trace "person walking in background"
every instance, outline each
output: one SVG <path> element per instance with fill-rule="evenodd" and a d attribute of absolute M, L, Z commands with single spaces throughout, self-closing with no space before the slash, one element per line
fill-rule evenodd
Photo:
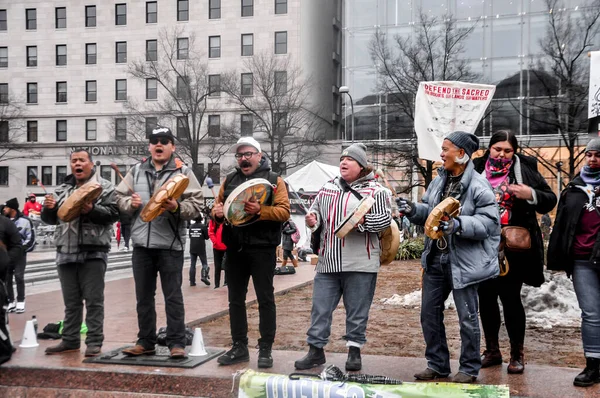
<path fill-rule="evenodd" d="M 196 266 L 198 258 L 200 259 L 202 265 L 201 272 L 201 281 L 206 285 L 210 286 L 209 273 L 209 269 L 207 261 L 206 246 L 206 240 L 208 240 L 208 228 L 206 223 L 204 213 L 199 213 L 201 214 L 189 228 L 190 246 L 190 261 L 189 278 L 190 286 L 196 286 Z"/>
<path fill-rule="evenodd" d="M 120 212 L 119 218 L 120 226 L 121 237 L 123 242 L 123 246 L 121 246 L 119 250 L 127 253 L 130 249 L 129 245 L 130 241 L 131 233 L 131 227 L 132 219 L 131 215 L 125 212 Z"/>
<path fill-rule="evenodd" d="M 41 214 L 42 209 L 42 205 L 38 202 L 37 203 L 37 198 L 35 194 L 31 193 L 33 194 L 30 194 L 27 201 L 24 206 L 23 211 L 23 215 L 24 215 L 28 217 L 30 216 L 30 212 L 38 216 Z"/>
<path fill-rule="evenodd" d="M 549 270 L 566 271 L 567 275 L 571 276 L 582 316 L 581 333 L 586 364 L 585 369 L 575 377 L 573 384 L 584 388 L 600 382 L 600 138 L 590 140 L 585 150 L 585 164 L 578 175 L 566 187 L 561 194 L 554 225 L 550 238 L 547 256 Z"/>
<path fill-rule="evenodd" d="M 519 146 L 516 136 L 511 131 L 501 130 L 491 136 L 489 146 L 483 157 L 478 158 L 473 161 L 476 171 L 487 178 L 494 191 L 499 210 L 502 227 L 513 226 L 522 227 L 526 229 L 531 241 L 531 248 L 520 251 L 511 251 L 505 244 L 503 253 L 508 263 L 509 270 L 505 275 L 482 282 L 478 290 L 481 321 L 484 333 L 486 347 L 482 357 L 482 368 L 503 364 L 499 343 L 499 335 L 501 320 L 498 298 L 501 300 L 506 328 L 510 341 L 510 361 L 507 368 L 508 373 L 515 374 L 524 372 L 524 344 L 526 325 L 525 311 L 521 299 L 521 288 L 524 283 L 538 288 L 544 281 L 544 248 L 542 234 L 536 218 L 536 212 L 542 214 L 551 211 L 557 203 L 556 196 L 538 171 L 537 159 L 517 153 Z"/>
<path fill-rule="evenodd" d="M 294 256 L 292 252 L 294 248 L 295 243 L 291 236 L 297 232 L 297 227 L 290 217 L 283 225 L 282 232 L 282 240 L 283 258 L 282 267 L 286 266 L 288 259 L 290 259 L 294 267 L 298 267 L 298 260 Z"/>
<path fill-rule="evenodd" d="M 541 218 L 541 227 L 543 239 L 547 241 L 549 238 L 551 230 L 552 225 L 552 221 L 550 215 L 546 212 Z"/>
<path fill-rule="evenodd" d="M 7 276 L 7 291 L 9 302 L 7 312 L 25 313 L 25 285 L 24 276 L 27 259 L 27 252 L 32 250 L 35 244 L 35 240 L 32 221 L 23 215 L 19 210 L 18 198 L 12 198 L 5 203 L 3 209 L 3 214 L 11 220 L 15 225 L 21 237 L 21 243 L 23 247 L 22 255 L 17 257 L 15 261 L 10 263 Z M 15 297 L 13 285 L 13 278 L 16 285 L 17 294 L 15 302 Z"/>
<path fill-rule="evenodd" d="M 224 282 L 223 286 L 227 286 L 227 273 L 225 261 L 226 246 L 222 240 L 223 223 L 217 223 L 214 219 L 210 218 L 209 222 L 208 233 L 213 246 L 214 275 L 214 288 L 216 289 L 220 287 L 221 276 L 221 272 L 224 271 Z"/>

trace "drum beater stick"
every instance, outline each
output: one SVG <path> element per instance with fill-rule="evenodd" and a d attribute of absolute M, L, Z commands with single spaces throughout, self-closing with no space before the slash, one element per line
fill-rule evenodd
<path fill-rule="evenodd" d="M 125 184 L 132 194 L 136 192 L 133 189 L 127 182 L 122 175 L 118 167 L 115 163 L 111 163 L 110 166 L 117 174 Z"/>
<path fill-rule="evenodd" d="M 38 176 L 36 171 L 32 169 L 31 168 L 30 172 L 36 180 L 37 181 L 37 185 L 41 187 L 43 190 L 45 195 L 48 195 L 48 192 L 45 187 L 42 183 Z"/>

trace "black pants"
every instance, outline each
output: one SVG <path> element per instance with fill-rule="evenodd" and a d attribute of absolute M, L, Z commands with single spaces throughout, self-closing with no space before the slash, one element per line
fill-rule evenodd
<path fill-rule="evenodd" d="M 250 277 L 252 277 L 259 307 L 259 330 L 260 334 L 259 343 L 272 344 L 274 340 L 276 331 L 276 309 L 274 296 L 273 277 L 276 264 L 276 247 L 261 247 L 245 249 L 239 252 L 227 250 L 227 268 L 230 326 L 233 341 L 240 341 L 247 344 L 248 340 L 247 335 L 248 329 L 246 307 L 246 296 Z"/>
<path fill-rule="evenodd" d="M 121 234 L 123 241 L 124 247 L 127 247 L 129 250 L 129 242 L 131 235 L 131 225 L 129 224 L 121 224 Z"/>
<path fill-rule="evenodd" d="M 525 313 L 521 299 L 521 289 L 523 282 L 522 278 L 518 273 L 510 272 L 505 276 L 496 278 L 485 281 L 480 284 L 478 292 L 479 298 L 479 307 L 482 326 L 486 341 L 497 341 L 501 324 L 501 320 L 498 300 L 498 296 L 502 303 L 506 328 L 511 344 L 515 345 L 524 343 L 526 320 Z"/>
<path fill-rule="evenodd" d="M 196 283 L 196 265 L 199 257 L 203 271 L 208 267 L 207 260 L 206 248 L 204 244 L 202 244 L 195 253 L 190 252 L 190 260 L 189 279 L 190 283 Z"/>
<path fill-rule="evenodd" d="M 224 284 L 228 284 L 227 273 L 224 266 L 223 262 L 226 251 L 222 250 L 214 249 L 213 247 L 214 265 L 214 279 L 215 287 L 219 287 L 221 278 L 221 271 L 225 271 Z"/>
<path fill-rule="evenodd" d="M 8 268 L 6 283 L 8 297 L 10 302 L 15 301 L 15 298 L 13 284 L 13 276 L 16 285 L 17 295 L 16 299 L 20 302 L 25 302 L 25 292 L 24 273 L 26 265 L 26 253 L 25 253 L 17 259 L 15 263 L 11 263 Z"/>

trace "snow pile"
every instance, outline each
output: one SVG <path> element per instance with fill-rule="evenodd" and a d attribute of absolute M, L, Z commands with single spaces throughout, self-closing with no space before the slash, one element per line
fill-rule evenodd
<path fill-rule="evenodd" d="M 402 296 L 395 294 L 389 298 L 381 299 L 382 304 L 387 305 L 395 305 L 399 306 L 415 308 L 420 307 L 422 294 L 421 289 Z M 455 305 L 453 300 L 452 293 L 448 298 L 445 303 L 445 309 L 455 309 Z"/>

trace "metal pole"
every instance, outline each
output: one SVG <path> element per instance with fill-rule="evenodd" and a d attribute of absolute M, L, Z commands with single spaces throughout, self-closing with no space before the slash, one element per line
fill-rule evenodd
<path fill-rule="evenodd" d="M 355 131 L 354 122 L 354 112 L 353 101 L 352 97 L 349 92 L 345 93 L 349 96 L 351 104 L 351 111 L 352 113 L 351 118 L 352 116 L 351 123 L 352 132 L 351 134 L 352 142 L 354 142 L 354 135 Z"/>

